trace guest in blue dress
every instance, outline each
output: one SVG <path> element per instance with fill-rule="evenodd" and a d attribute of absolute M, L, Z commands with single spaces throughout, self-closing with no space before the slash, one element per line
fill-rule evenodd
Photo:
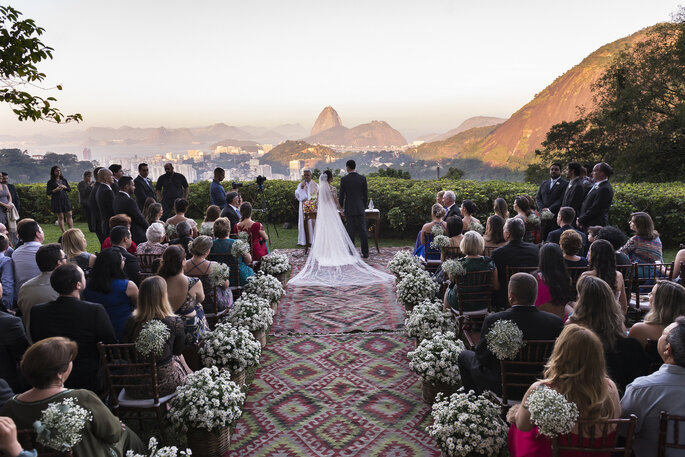
<path fill-rule="evenodd" d="M 211 249 L 210 254 L 227 254 L 232 257 L 231 251 L 233 244 L 236 240 L 228 238 L 231 230 L 229 218 L 222 217 L 215 221 L 213 227 L 213 233 L 215 238 Z M 248 278 L 254 275 L 254 271 L 249 265 L 253 264 L 249 252 L 239 257 L 238 261 L 240 277 L 240 286 L 244 286 Z M 238 286 L 238 284 L 231 283 L 231 286 Z"/>
<path fill-rule="evenodd" d="M 108 314 L 118 339 L 121 343 L 125 323 L 132 313 L 137 301 L 138 289 L 134 282 L 126 279 L 123 269 L 124 259 L 116 249 L 110 248 L 103 251 L 97 256 L 90 278 L 84 291 L 84 300 L 102 304 Z"/>
<path fill-rule="evenodd" d="M 446 213 L 444 208 L 441 204 L 437 203 L 432 206 L 431 214 L 432 221 L 424 225 L 419 233 L 420 243 L 414 251 L 414 256 L 422 257 L 428 260 L 439 260 L 441 255 L 440 250 L 428 249 L 428 253 L 425 252 L 426 242 L 429 246 L 433 238 L 432 231 L 435 226 L 441 227 L 446 234 L 447 227 L 445 223 L 442 219 Z"/>

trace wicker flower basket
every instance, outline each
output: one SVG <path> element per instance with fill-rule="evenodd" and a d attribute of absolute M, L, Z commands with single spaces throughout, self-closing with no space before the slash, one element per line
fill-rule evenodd
<path fill-rule="evenodd" d="M 266 331 L 262 329 L 262 330 L 252 332 L 256 340 L 259 341 L 260 345 L 261 345 L 262 349 L 266 347 L 267 343 L 267 340 Z"/>
<path fill-rule="evenodd" d="M 244 386 L 246 382 L 246 375 L 245 370 L 240 370 L 238 371 L 231 371 L 231 380 L 235 383 L 240 387 Z"/>
<path fill-rule="evenodd" d="M 208 431 L 199 429 L 192 429 L 187 432 L 187 445 L 192 451 L 193 457 L 221 457 L 229 450 L 230 444 L 230 427 L 225 427 L 219 430 Z"/>
<path fill-rule="evenodd" d="M 455 392 L 456 388 L 449 384 L 442 382 L 433 383 L 428 381 L 422 380 L 422 397 L 424 402 L 429 405 L 433 404 L 438 393 L 441 392 L 447 395 L 449 395 Z"/>
<path fill-rule="evenodd" d="M 287 283 L 289 280 L 291 275 L 291 271 L 286 271 L 288 272 L 281 273 L 275 276 L 281 283 L 284 288 L 286 287 Z"/>
<path fill-rule="evenodd" d="M 413 304 L 411 304 L 405 303 L 404 306 L 406 312 L 408 313 L 412 312 L 415 305 Z"/>

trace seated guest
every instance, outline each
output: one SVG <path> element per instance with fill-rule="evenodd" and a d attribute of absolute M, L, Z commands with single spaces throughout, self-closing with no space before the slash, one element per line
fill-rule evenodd
<path fill-rule="evenodd" d="M 471 230 L 471 222 L 473 221 L 480 224 L 480 221 L 472 215 L 477 211 L 477 207 L 472 200 L 467 199 L 462 202 L 460 210 L 463 222 L 463 228 L 464 232 Z"/>
<path fill-rule="evenodd" d="M 472 389 L 479 393 L 489 390 L 501 395 L 501 382 L 500 361 L 487 348 L 487 335 L 489 330 L 497 320 L 512 320 L 523 333 L 523 340 L 554 340 L 561 332 L 563 328 L 563 323 L 560 317 L 538 310 L 534 305 L 537 295 L 537 282 L 533 276 L 527 273 L 516 273 L 510 279 L 508 287 L 508 297 L 512 307 L 505 311 L 489 315 L 485 319 L 479 341 L 474 351 L 466 350 L 459 354 L 458 362 L 464 388 L 468 391 Z"/>
<path fill-rule="evenodd" d="M 29 388 L 25 381 L 20 374 L 19 364 L 24 353 L 29 346 L 29 344 L 21 318 L 12 315 L 6 312 L 0 312 L 0 378 L 8 382 L 12 390 L 22 392 Z"/>
<path fill-rule="evenodd" d="M 238 192 L 232 191 L 226 194 L 226 200 L 227 204 L 223 209 L 220 216 L 223 218 L 227 218 L 230 222 L 231 227 L 235 228 L 235 227 L 240 220 L 239 207 L 241 203 L 241 198 Z"/>
<path fill-rule="evenodd" d="M 677 252 L 674 262 L 673 275 L 674 280 L 683 283 L 682 278 L 683 271 L 681 269 L 681 263 L 685 263 L 685 249 L 682 249 Z"/>
<path fill-rule="evenodd" d="M 54 337 L 37 342 L 28 349 L 21 363 L 21 369 L 33 388 L 9 400 L 2 409 L 2 414 L 12 418 L 20 429 L 32 429 L 35 421 L 40 420 L 42 412 L 52 403 L 56 403 L 68 398 L 74 398 L 79 406 L 89 411 L 92 415 L 92 421 L 86 422 L 81 441 L 73 447 L 74 455 L 94 457 L 124 456 L 129 449 L 136 453 L 146 453 L 145 446 L 134 432 L 124 426 L 120 421 L 93 392 L 83 389 L 72 390 L 63 386 L 72 384 L 68 379 L 76 375 L 76 369 L 72 373 L 72 369 L 77 361 L 78 344 L 66 338 Z"/>
<path fill-rule="evenodd" d="M 258 222 L 252 221 L 252 205 L 248 202 L 243 202 L 240 207 L 241 216 L 241 220 L 237 225 L 237 232 L 247 232 L 250 234 L 251 244 L 252 244 L 251 249 L 253 261 L 257 261 L 268 254 L 268 245 L 267 247 L 268 236 L 262 225 Z"/>
<path fill-rule="evenodd" d="M 622 417 L 629 417 L 632 413 L 637 416 L 633 446 L 634 457 L 650 457 L 656 455 L 655 451 L 659 436 L 660 424 L 660 415 L 662 411 L 681 416 L 685 415 L 685 317 L 677 317 L 675 322 L 667 326 L 658 340 L 658 351 L 664 363 L 658 371 L 648 376 L 639 377 L 629 384 L 621 401 Z M 682 455 L 674 450 L 667 450 L 666 455 Z M 682 433 L 679 442 L 683 444 Z"/>
<path fill-rule="evenodd" d="M 193 238 L 198 236 L 197 224 L 195 220 L 185 217 L 189 204 L 187 200 L 183 198 L 177 198 L 174 202 L 174 210 L 175 214 L 171 217 L 166 220 L 166 223 L 178 226 L 179 223 L 184 222 L 189 223 L 191 230 L 191 235 Z"/>
<path fill-rule="evenodd" d="M 169 336 L 165 343 L 163 353 L 156 358 L 158 380 L 159 396 L 164 396 L 172 394 L 178 386 L 183 385 L 190 370 L 185 363 L 182 355 L 185 345 L 184 322 L 180 317 L 174 314 L 168 301 L 167 286 L 165 280 L 158 276 L 153 276 L 144 280 L 140 286 L 138 305 L 136 309 L 126 322 L 123 333 L 123 343 L 134 343 L 143 327 L 147 323 L 154 320 L 162 322 L 169 329 Z M 143 387 L 126 389 L 127 394 L 134 398 L 152 398 L 154 394 L 150 385 Z"/>
<path fill-rule="evenodd" d="M 167 246 L 166 244 L 162 244 L 166 234 L 164 227 L 161 223 L 155 222 L 150 225 L 146 231 L 146 235 L 147 241 L 137 246 L 136 254 L 149 254 L 162 255 Z"/>
<path fill-rule="evenodd" d="M 199 236 L 190 243 L 189 248 L 193 256 L 190 260 L 186 261 L 184 268 L 184 273 L 190 277 L 197 277 L 209 275 L 212 267 L 217 262 L 211 262 L 206 259 L 212 247 L 212 239 L 207 236 Z M 233 298 L 232 293 L 229 287 L 229 282 L 227 279 L 223 285 L 217 288 L 217 295 L 216 312 L 222 311 L 230 307 L 233 302 Z M 214 307 L 212 306 L 204 309 L 206 313 L 214 313 Z M 205 296 L 207 296 L 209 291 L 205 291 Z"/>
<path fill-rule="evenodd" d="M 5 235 L 0 235 L 0 282 L 2 286 L 2 296 L 1 303 L 5 310 L 12 310 L 15 297 L 14 274 L 14 269 L 11 257 L 5 255 L 9 248 L 9 238 Z"/>
<path fill-rule="evenodd" d="M 598 237 L 599 232 L 605 227 L 601 226 L 589 226 L 587 230 L 587 234 L 588 244 L 590 244 L 594 242 Z M 623 244 L 622 242 L 621 245 Z"/>
<path fill-rule="evenodd" d="M 587 267 L 588 263 L 587 259 L 578 255 L 581 251 L 583 244 L 583 238 L 574 230 L 565 230 L 562 234 L 559 240 L 559 244 L 563 254 L 564 263 L 565 263 L 567 267 Z"/>
<path fill-rule="evenodd" d="M 568 304 L 571 296 L 571 281 L 559 246 L 553 243 L 549 243 L 542 246 L 540 253 L 539 268 L 535 275 L 538 282 L 538 288 L 537 297 L 535 304 L 540 310 L 554 314 L 566 321 L 574 309 Z"/>
<path fill-rule="evenodd" d="M 104 380 L 100 377 L 101 371 L 100 360 L 97 343 L 101 341 L 106 344 L 117 343 L 117 339 L 109 317 L 102 305 L 80 300 L 80 294 L 85 289 L 86 283 L 82 270 L 75 264 L 68 263 L 57 267 L 51 276 L 51 284 L 60 296 L 54 301 L 34 306 L 31 311 L 31 319 L 30 334 L 33 341 L 37 342 L 43 339 L 58 336 L 63 336 L 75 341 L 79 347 L 78 355 L 74 361 L 73 373 L 66 385 L 70 388 L 85 388 L 99 393 L 103 390 Z"/>
<path fill-rule="evenodd" d="M 433 227 L 438 226 L 442 228 L 446 233 L 446 225 L 443 221 L 443 217 L 445 216 L 445 209 L 437 203 L 432 206 L 431 213 L 432 221 L 424 224 L 419 234 L 418 245 L 414 252 L 414 256 L 422 257 L 428 260 L 436 260 L 440 257 L 435 253 L 429 253 L 428 258 L 426 258 L 425 245 L 426 242 L 430 243 L 433 239 L 432 232 Z"/>
<path fill-rule="evenodd" d="M 201 225 L 200 231 L 204 232 L 211 233 L 213 226 L 214 221 L 220 217 L 221 209 L 218 205 L 211 205 L 207 208 L 205 217 Z"/>
<path fill-rule="evenodd" d="M 233 257 L 231 253 L 232 246 L 235 240 L 229 238 L 230 228 L 230 222 L 225 218 L 223 217 L 216 220 L 213 229 L 215 238 L 210 253 L 213 254 L 225 254 Z M 240 284 L 231 284 L 231 286 L 243 286 L 247 283 L 247 278 L 254 275 L 254 272 L 250 266 L 252 263 L 252 259 L 249 251 L 238 258 L 238 262 L 240 277 Z"/>
<path fill-rule="evenodd" d="M 631 265 L 631 262 L 627 255 L 619 251 L 626 242 L 626 236 L 619 228 L 612 226 L 601 227 L 597 234 L 596 240 L 606 240 L 611 244 L 615 252 L 615 259 L 616 265 Z M 588 242 L 592 243 L 595 241 L 590 241 Z M 589 235 L 588 240 L 591 239 Z"/>
<path fill-rule="evenodd" d="M 511 457 L 536 456 L 552 456 L 551 440 L 539 434 L 537 426 L 533 423 L 526 401 L 529 395 L 541 385 L 551 388 L 565 396 L 567 400 L 574 403 L 578 407 L 579 419 L 590 421 L 617 419 L 621 414 L 617 387 L 607 375 L 601 342 L 593 332 L 581 326 L 571 324 L 565 327 L 557 340 L 544 373 L 544 379 L 536 382 L 528 389 L 521 404 L 514 405 L 507 414 L 507 420 L 512 424 L 509 431 L 508 447 Z M 576 422 L 571 433 L 572 439 L 578 441 L 579 426 Z M 590 430 L 582 430 L 585 437 Z"/>
<path fill-rule="evenodd" d="M 636 234 L 628 240 L 625 245 L 620 248 L 619 252 L 626 254 L 631 262 L 642 264 L 663 263 L 662 248 L 662 244 L 657 231 L 654 228 L 654 224 L 650 215 L 644 212 L 631 213 L 630 229 Z"/>
<path fill-rule="evenodd" d="M 60 265 L 66 263 L 66 257 L 59 244 L 51 243 L 40 247 L 36 253 L 36 262 L 39 267 L 41 274 L 31 279 L 24 284 L 19 291 L 18 298 L 18 306 L 24 317 L 24 321 L 26 328 L 30 328 L 30 311 L 33 306 L 55 300 L 59 294 L 55 291 L 51 285 L 51 272 Z"/>
<path fill-rule="evenodd" d="M 36 262 L 35 255 L 44 240 L 44 235 L 42 230 L 38 223 L 34 221 L 30 221 L 21 223 L 17 230 L 22 244 L 14 250 L 12 257 L 14 270 L 15 288 L 15 297 L 22 285 L 30 279 L 37 276 L 41 273 Z"/>
<path fill-rule="evenodd" d="M 520 218 L 525 224 L 525 233 L 523 239 L 526 242 L 538 244 L 541 240 L 541 227 L 539 217 L 537 222 L 529 222 L 528 218 L 533 215 L 537 216 L 533 209 L 530 197 L 524 195 L 517 197 L 514 201 L 514 209 L 517 214 L 516 218 Z"/>
<path fill-rule="evenodd" d="M 147 197 L 144 201 L 144 203 L 141 209 L 141 211 L 143 215 L 146 219 L 147 221 L 147 216 L 149 207 L 153 204 L 157 202 L 156 201 L 153 197 Z M 136 187 L 136 191 L 138 191 L 138 187 Z M 150 222 L 148 222 L 149 226 Z"/>
<path fill-rule="evenodd" d="M 14 393 L 8 383 L 4 379 L 0 378 L 0 411 L 4 405 L 8 400 L 14 396 Z M 0 452 L 2 449 L 0 447 Z M 17 457 L 22 457 L 21 455 Z"/>
<path fill-rule="evenodd" d="M 114 227 L 118 226 L 122 226 L 127 227 L 130 231 L 131 223 L 131 219 L 128 215 L 124 214 L 116 214 L 109 219 L 109 228 L 110 232 Z M 101 248 L 103 250 L 110 248 L 112 246 L 111 237 L 108 236 L 103 242 Z M 132 241 L 131 245 L 128 249 L 128 252 L 133 255 L 135 255 L 137 248 L 137 244 Z"/>
<path fill-rule="evenodd" d="M 85 236 L 81 230 L 77 228 L 73 228 L 66 231 L 62 236 L 62 247 L 68 261 L 79 265 L 86 275 L 87 280 L 91 270 L 95 262 L 96 256 L 87 252 L 87 242 Z"/>
<path fill-rule="evenodd" d="M 503 231 L 505 220 L 496 214 L 488 218 L 486 222 L 485 233 L 483 236 L 485 248 L 495 249 L 504 246 L 506 242 Z"/>
<path fill-rule="evenodd" d="M 496 291 L 499 287 L 497 272 L 494 264 L 490 258 L 482 255 L 484 247 L 484 242 L 482 237 L 478 232 L 472 231 L 468 231 L 463 235 L 460 247 L 460 252 L 466 256 L 456 261 L 460 263 L 466 272 L 481 271 L 489 270 L 492 271 L 492 289 Z M 455 310 L 459 310 L 458 301 L 458 294 L 455 277 L 450 276 L 450 284 L 445 294 L 444 299 L 445 310 L 451 308 Z M 463 312 L 476 311 L 482 308 L 482 303 L 477 302 L 471 307 L 464 307 Z"/>
<path fill-rule="evenodd" d="M 612 289 L 616 300 L 620 306 L 620 310 L 624 315 L 627 311 L 627 298 L 624 283 L 624 279 L 622 273 L 616 270 L 614 249 L 609 242 L 605 240 L 596 240 L 590 247 L 588 255 L 589 266 L 589 270 L 581 275 L 581 277 L 590 276 L 595 276 L 605 281 Z"/>
<path fill-rule="evenodd" d="M 169 244 L 172 245 L 179 245 L 185 250 L 186 260 L 192 257 L 188 247 L 190 243 L 193 239 L 191 235 L 192 231 L 190 224 L 186 222 L 181 222 L 176 225 L 176 232 L 177 238 L 171 240 Z"/>
<path fill-rule="evenodd" d="M 499 216 L 504 222 L 509 218 L 509 214 L 508 205 L 504 198 L 496 198 L 493 204 L 493 209 L 494 215 Z"/>
<path fill-rule="evenodd" d="M 560 244 L 560 236 L 567 230 L 572 230 L 579 234 L 582 240 L 582 248 L 580 252 L 584 253 L 586 252 L 587 240 L 585 233 L 576 229 L 572 225 L 573 221 L 575 220 L 576 214 L 574 209 L 570 207 L 561 207 L 557 216 L 557 220 L 556 222 L 559 228 L 550 232 L 547 237 L 546 242 Z"/>
<path fill-rule="evenodd" d="M 666 326 L 675 321 L 677 317 L 685 315 L 685 287 L 672 281 L 658 280 L 656 284 L 649 295 L 649 301 L 650 309 L 643 321 L 635 324 L 631 327 L 628 336 L 637 340 L 645 347 L 647 343 L 647 339 L 658 340 Z"/>
<path fill-rule="evenodd" d="M 135 307 L 138 295 L 138 288 L 134 282 L 126 279 L 123 268 L 124 260 L 119 250 L 113 249 L 107 249 L 98 255 L 89 280 L 83 294 L 86 300 L 103 305 L 110 319 L 118 341 L 122 341 L 123 326 Z"/>
<path fill-rule="evenodd" d="M 140 266 L 139 261 L 135 254 L 131 254 L 129 250 L 133 243 L 131 233 L 128 227 L 118 226 L 111 230 L 112 249 L 120 253 L 124 260 L 124 272 L 127 278 L 136 283 L 139 281 L 138 275 L 140 271 Z"/>
<path fill-rule="evenodd" d="M 161 219 L 163 213 L 163 209 L 161 204 L 153 201 L 147 208 L 144 212 L 144 215 L 149 225 L 156 223 L 160 223 L 163 225 L 167 225 Z"/>
<path fill-rule="evenodd" d="M 523 221 L 519 218 L 511 218 L 506 221 L 504 228 L 504 237 L 507 242 L 507 244 L 493 251 L 491 257 L 494 262 L 498 272 L 498 280 L 501 287 L 493 296 L 493 304 L 498 307 L 502 307 L 506 305 L 506 267 L 537 267 L 539 262 L 539 248 L 534 244 L 522 241 L 525 231 L 525 226 Z"/>
<path fill-rule="evenodd" d="M 595 332 L 602 342 L 604 346 L 607 369 L 611 378 L 615 381 L 621 391 L 635 378 L 644 374 L 648 363 L 646 355 L 640 343 L 631 338 L 627 338 L 624 323 L 624 316 L 619 307 L 614 294 L 607 283 L 602 279 L 592 276 L 581 276 L 577 285 L 578 297 L 573 314 L 569 317 L 568 322 L 585 326 Z"/>
<path fill-rule="evenodd" d="M 451 248 L 459 247 L 463 239 L 463 225 L 461 217 L 457 216 L 452 216 L 443 221 L 446 227 L 446 231 L 445 235 L 449 237 L 450 247 Z M 441 261 L 445 262 L 445 251 L 441 251 Z"/>
<path fill-rule="evenodd" d="M 185 324 L 185 341 L 187 345 L 197 344 L 209 329 L 202 305 L 205 297 L 202 285 L 199 279 L 186 276 L 184 272 L 184 266 L 186 262 L 184 251 L 178 246 L 169 246 L 164 252 L 158 274 L 166 280 L 169 302 L 173 311 L 182 318 Z"/>

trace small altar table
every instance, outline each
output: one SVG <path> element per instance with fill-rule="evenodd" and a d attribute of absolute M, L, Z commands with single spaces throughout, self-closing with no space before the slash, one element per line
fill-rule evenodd
<path fill-rule="evenodd" d="M 379 245 L 380 223 L 380 211 L 377 209 L 366 209 L 365 212 L 366 219 L 374 222 L 374 242 L 378 253 L 380 253 Z M 317 212 L 310 212 L 308 213 L 304 213 L 304 225 L 306 241 L 305 250 L 305 254 L 307 254 L 311 243 L 310 239 L 309 226 L 308 222 L 311 220 L 315 221 L 317 216 Z M 342 214 L 341 217 L 345 218 Z"/>

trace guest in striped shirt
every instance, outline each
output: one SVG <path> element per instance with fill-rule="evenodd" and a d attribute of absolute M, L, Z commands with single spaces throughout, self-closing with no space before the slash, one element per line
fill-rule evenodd
<path fill-rule="evenodd" d="M 649 214 L 642 212 L 631 213 L 630 228 L 635 233 L 619 251 L 627 255 L 632 262 L 640 264 L 659 263 L 663 262 L 662 251 L 662 244 L 657 231 L 655 231 L 653 221 Z"/>

